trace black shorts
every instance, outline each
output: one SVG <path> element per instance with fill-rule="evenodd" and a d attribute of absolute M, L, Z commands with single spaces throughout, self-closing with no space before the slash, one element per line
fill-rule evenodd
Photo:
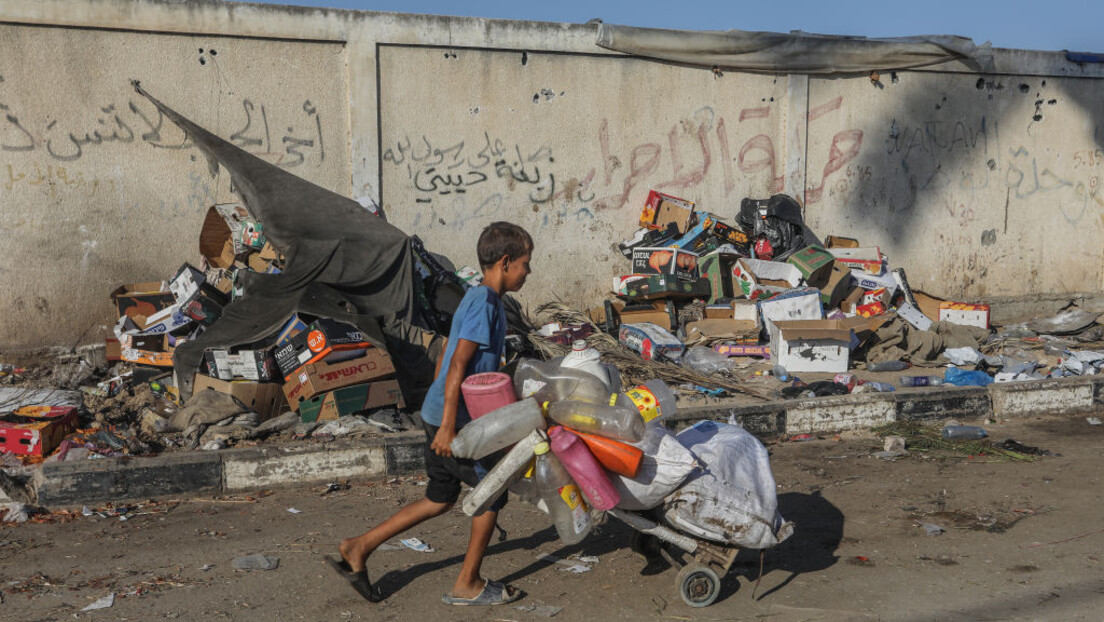
<path fill-rule="evenodd" d="M 426 440 L 424 448 L 426 471 L 429 480 L 426 491 L 426 498 L 433 502 L 453 504 L 459 497 L 462 482 L 474 488 L 486 474 L 501 458 L 505 453 L 504 449 L 477 460 L 440 456 L 432 450 L 431 445 L 440 427 L 425 423 Z M 505 492 L 490 506 L 489 511 L 500 511 L 506 504 L 508 496 Z"/>

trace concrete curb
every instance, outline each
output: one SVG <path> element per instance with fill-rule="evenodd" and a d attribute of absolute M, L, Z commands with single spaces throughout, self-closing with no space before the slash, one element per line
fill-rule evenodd
<path fill-rule="evenodd" d="M 378 437 L 343 439 L 327 443 L 302 443 L 233 449 L 214 452 L 177 452 L 149 458 L 120 458 L 44 464 L 31 481 L 39 504 L 49 507 L 81 505 L 188 494 L 223 493 L 351 479 L 374 479 L 422 472 L 425 434 L 419 431 Z M 834 432 L 871 427 L 894 421 L 930 421 L 953 418 L 970 421 L 990 416 L 1003 419 L 1021 418 L 1040 413 L 1069 415 L 1104 408 L 1104 375 L 1001 384 L 987 387 L 947 387 L 772 402 L 756 405 L 714 404 L 681 409 L 670 423 L 679 430 L 701 420 L 727 421 L 730 417 L 758 436 L 773 437 L 785 434 Z"/>

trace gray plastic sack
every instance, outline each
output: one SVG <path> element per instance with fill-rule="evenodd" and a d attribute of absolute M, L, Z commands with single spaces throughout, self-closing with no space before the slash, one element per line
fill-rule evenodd
<path fill-rule="evenodd" d="M 661 505 L 666 497 L 679 488 L 698 468 L 698 463 L 694 456 L 663 424 L 654 421 L 647 424 L 644 436 L 640 442 L 631 444 L 642 450 L 644 454 L 636 477 L 631 478 L 611 473 L 609 478 L 620 494 L 621 500 L 616 507 L 625 510 L 647 510 Z"/>
<path fill-rule="evenodd" d="M 754 436 L 738 426 L 711 421 L 703 421 L 677 435 L 678 441 L 693 453 L 703 465 L 703 469 L 669 497 L 665 505 L 665 519 L 671 525 L 695 536 L 733 546 L 755 549 L 770 548 L 792 535 L 793 524 L 785 521 L 777 510 L 776 487 L 770 467 L 768 451 Z"/>

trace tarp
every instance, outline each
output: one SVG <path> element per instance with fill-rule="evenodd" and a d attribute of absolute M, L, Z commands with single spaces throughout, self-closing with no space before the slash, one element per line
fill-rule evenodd
<path fill-rule="evenodd" d="M 969 38 L 947 35 L 939 35 L 893 38 L 871 38 L 814 34 L 797 31 L 788 34 L 734 30 L 722 31 L 694 31 L 646 28 L 601 24 L 597 36 L 597 46 L 623 53 L 692 65 L 726 68 L 753 72 L 825 74 L 867 72 L 925 66 L 951 61 L 963 61 L 975 71 L 994 72 L 992 53 L 988 42 L 979 46 Z"/>
<path fill-rule="evenodd" d="M 415 298 L 413 258 L 408 235 L 352 200 L 300 178 L 245 151 L 201 127 L 147 94 L 136 80 L 132 86 L 178 126 L 207 158 L 212 176 L 221 164 L 230 174 L 234 188 L 253 218 L 263 224 L 265 236 L 286 259 L 282 274 L 263 274 L 247 271 L 242 276 L 244 294 L 226 307 L 221 317 L 198 338 L 175 349 L 173 361 L 182 398 L 191 396 L 194 372 L 199 367 L 204 351 L 257 342 L 275 333 L 294 312 L 325 317 L 357 326 L 375 346 L 389 349 L 408 402 L 419 403 L 419 397 L 406 392 L 429 385 L 434 368 L 424 348 Z"/>

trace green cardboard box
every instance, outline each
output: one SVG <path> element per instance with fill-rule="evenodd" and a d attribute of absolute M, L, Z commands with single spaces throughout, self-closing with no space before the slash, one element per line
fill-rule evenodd
<path fill-rule="evenodd" d="M 711 293 L 707 302 L 712 305 L 717 299 L 732 298 L 738 295 L 733 285 L 733 268 L 740 256 L 732 253 L 712 253 L 700 259 L 699 267 L 705 279 L 709 281 Z"/>
<path fill-rule="evenodd" d="M 626 297 L 634 299 L 648 300 L 662 298 L 708 298 L 710 294 L 710 285 L 708 280 L 703 278 L 693 282 L 683 281 L 672 275 L 650 275 L 643 278 L 633 280 L 626 284 Z"/>
<path fill-rule="evenodd" d="M 376 382 L 365 383 L 342 388 L 315 396 L 299 403 L 300 421 L 309 422 L 331 420 L 381 406 L 396 404 L 401 408 L 405 405 L 397 380 L 384 380 Z"/>
<path fill-rule="evenodd" d="M 811 245 L 797 251 L 788 258 L 787 262 L 796 267 L 801 273 L 807 284 L 814 287 L 819 287 L 825 285 L 831 273 L 835 257 L 823 247 L 816 245 Z"/>

